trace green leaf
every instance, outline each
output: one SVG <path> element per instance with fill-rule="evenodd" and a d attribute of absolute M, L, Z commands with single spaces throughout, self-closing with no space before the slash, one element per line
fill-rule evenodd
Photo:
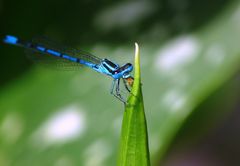
<path fill-rule="evenodd" d="M 136 43 L 135 58 L 135 65 L 134 82 L 131 93 L 128 99 L 128 103 L 126 104 L 125 109 L 123 120 L 121 137 L 121 141 L 119 154 L 118 165 L 121 166 L 146 166 L 150 165 L 148 142 L 147 125 L 144 111 L 144 107 L 141 87 L 140 70 L 140 65 L 139 48 Z"/>
<path fill-rule="evenodd" d="M 1 157 L 0 165 L 25 166 L 29 165 L 40 166 L 66 165 L 71 166 L 79 165 L 84 166 L 110 166 L 116 164 L 119 141 L 119 134 L 121 129 L 122 111 L 122 104 L 109 94 L 110 85 L 112 80 L 86 68 L 73 72 L 55 71 L 32 67 L 22 75 L 17 76 L 7 85 L 1 87 L 0 96 L 0 141 L 1 145 L 0 150 Z M 151 164 L 159 165 L 159 161 L 165 155 L 175 136 L 183 124 L 201 103 L 205 101 L 209 95 L 219 88 L 234 75 L 240 68 L 240 1 L 234 1 L 231 5 L 227 5 L 217 14 L 195 31 L 172 38 L 168 41 L 159 40 L 159 36 L 172 35 L 164 33 L 168 26 L 160 23 L 150 33 L 157 42 L 152 43 L 143 37 L 141 48 L 141 78 L 144 83 L 144 105 L 147 111 L 145 113 L 148 120 L 148 129 L 149 147 L 151 154 Z M 78 119 L 77 128 L 77 135 L 70 135 L 59 142 L 58 137 L 52 137 L 53 132 L 48 132 L 46 126 L 52 128 L 51 123 L 59 113 L 74 113 Z M 110 43 L 98 43 L 92 46 L 92 52 L 100 57 L 114 59 L 120 64 L 131 61 L 132 50 L 128 44 L 114 46 Z M 2 57 L 12 57 L 16 54 L 21 58 L 21 49 L 4 46 L 6 51 L 1 51 Z M 21 61 L 16 60 L 10 61 L 4 61 L 10 69 L 15 66 L 11 63 L 21 64 Z M 221 107 L 227 102 L 214 102 Z M 177 58 L 173 62 L 168 63 L 172 56 Z M 175 57 L 178 52 L 183 53 L 180 57 Z M 220 109 L 214 113 L 216 117 L 222 109 Z M 2 73 L 8 75 L 11 70 Z M 63 126 L 69 124 L 63 120 Z M 14 21 L 20 21 L 16 17 Z M 78 45 L 84 50 L 84 46 Z M 234 100 L 230 96 L 228 100 Z M 213 114 L 214 110 L 208 110 Z"/>

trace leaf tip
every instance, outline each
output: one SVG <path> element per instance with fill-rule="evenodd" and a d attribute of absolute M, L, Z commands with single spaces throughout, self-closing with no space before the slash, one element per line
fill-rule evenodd
<path fill-rule="evenodd" d="M 140 54 L 139 47 L 138 43 L 135 42 L 135 71 L 134 76 L 135 80 L 138 79 L 140 79 Z"/>
<path fill-rule="evenodd" d="M 137 63 L 138 60 L 139 62 L 139 46 L 137 42 L 135 42 L 135 66 Z"/>

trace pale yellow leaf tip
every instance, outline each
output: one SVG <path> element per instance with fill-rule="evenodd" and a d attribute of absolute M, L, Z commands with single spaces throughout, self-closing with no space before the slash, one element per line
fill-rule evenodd
<path fill-rule="evenodd" d="M 135 56 L 134 71 L 135 69 L 134 76 L 134 83 L 133 88 L 136 84 L 136 88 L 140 82 L 140 52 L 138 43 L 135 42 Z"/>
<path fill-rule="evenodd" d="M 135 42 L 135 65 L 137 60 L 138 62 L 139 56 L 139 46 L 137 42 Z"/>

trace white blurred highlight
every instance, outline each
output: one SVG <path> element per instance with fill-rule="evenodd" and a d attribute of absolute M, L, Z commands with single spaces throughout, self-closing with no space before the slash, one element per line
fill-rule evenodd
<path fill-rule="evenodd" d="M 72 159 L 71 159 L 67 156 L 63 156 L 57 160 L 54 165 L 55 166 L 74 166 L 75 165 Z"/>
<path fill-rule="evenodd" d="M 223 48 L 220 44 L 215 44 L 211 46 L 207 49 L 207 52 L 205 56 L 205 58 L 207 61 L 208 62 L 209 62 L 214 65 L 218 65 L 222 64 L 223 60 L 224 61 L 226 54 L 225 50 Z"/>
<path fill-rule="evenodd" d="M 233 14 L 231 19 L 234 24 L 238 26 L 240 26 L 240 8 L 238 8 Z"/>
<path fill-rule="evenodd" d="M 112 130 L 115 135 L 119 136 L 119 135 L 121 132 L 122 120 L 122 116 L 118 116 L 120 117 L 116 117 L 113 121 Z"/>
<path fill-rule="evenodd" d="M 50 145 L 53 144 L 64 143 L 68 141 L 70 141 L 77 138 L 82 135 L 86 127 L 85 122 L 86 124 L 85 119 L 83 112 L 79 107 L 75 106 L 70 106 L 68 107 L 63 109 L 54 114 L 34 133 L 32 138 L 36 144 Z"/>
<path fill-rule="evenodd" d="M 165 105 L 169 107 L 172 112 L 176 112 L 180 110 L 181 109 L 186 106 L 186 102 L 187 100 L 186 96 L 182 93 L 181 94 L 178 90 L 174 90 L 174 89 L 172 90 L 167 92 L 164 96 L 163 101 Z"/>
<path fill-rule="evenodd" d="M 157 53 L 157 58 L 155 62 L 155 67 L 159 70 L 165 72 L 167 72 L 177 70 L 181 67 L 191 62 L 196 59 L 198 52 L 199 54 L 200 46 L 198 40 L 192 36 L 183 36 L 181 37 L 180 37 L 171 42 L 164 47 L 160 49 Z"/>
<path fill-rule="evenodd" d="M 23 131 L 23 124 L 22 119 L 19 114 L 14 113 L 10 113 L 6 115 L 6 116 L 3 120 L 0 127 L 0 133 L 2 140 L 6 143 L 10 144 L 14 143 L 18 140 L 21 135 Z"/>
<path fill-rule="evenodd" d="M 87 166 L 105 166 L 104 162 L 111 153 L 112 149 L 111 149 L 109 144 L 105 141 L 101 139 L 98 140 L 88 147 L 88 149 L 86 149 L 85 156 L 86 160 L 84 165 Z"/>
<path fill-rule="evenodd" d="M 126 27 L 130 25 L 133 25 L 142 20 L 148 16 L 153 12 L 154 12 L 156 8 L 152 2 L 150 1 L 127 1 L 129 2 L 120 3 L 117 5 L 107 9 L 104 9 L 103 12 L 99 13 L 96 18 L 95 23 L 97 27 L 103 29 L 101 30 L 109 31 L 115 28 L 119 28 Z"/>

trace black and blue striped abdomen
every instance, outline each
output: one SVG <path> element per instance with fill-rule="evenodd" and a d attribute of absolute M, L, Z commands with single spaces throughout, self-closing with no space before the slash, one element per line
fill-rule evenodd
<path fill-rule="evenodd" d="M 79 66 L 84 65 L 91 68 L 96 71 L 103 74 L 110 76 L 115 79 L 126 78 L 130 76 L 129 74 L 133 68 L 131 64 L 126 64 L 120 67 L 118 64 L 111 61 L 107 59 L 100 59 L 88 53 L 84 52 L 71 48 L 64 47 L 59 45 L 54 42 L 52 42 L 48 39 L 44 38 L 36 38 L 31 41 L 24 41 L 16 37 L 12 36 L 7 36 L 3 39 L 5 43 L 16 45 L 26 48 L 27 54 L 31 59 L 37 62 L 41 62 L 43 64 L 51 66 L 49 67 L 54 67 L 71 70 L 75 69 L 79 69 Z"/>
<path fill-rule="evenodd" d="M 21 46 L 27 48 L 26 53 L 27 51 L 27 56 L 34 61 L 39 63 L 42 64 L 52 67 L 70 70 L 77 69 L 79 69 L 79 66 L 84 65 L 89 66 L 87 67 L 92 67 L 97 64 L 101 64 L 101 59 L 94 56 L 90 54 L 76 49 L 70 48 L 63 46 L 61 46 L 55 42 L 43 37 L 34 38 L 32 41 L 28 42 L 29 41 L 24 41 L 16 37 L 12 36 L 7 36 L 4 38 L 4 42 L 10 44 Z"/>

